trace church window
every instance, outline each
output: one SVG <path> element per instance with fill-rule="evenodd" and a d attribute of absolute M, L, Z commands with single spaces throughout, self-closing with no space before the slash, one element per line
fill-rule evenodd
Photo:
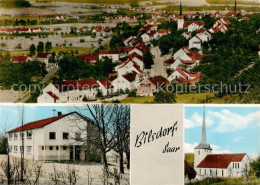
<path fill-rule="evenodd" d="M 217 175 L 217 168 L 216 170 L 216 177 Z"/>
<path fill-rule="evenodd" d="M 200 170 L 200 176 L 201 174 L 201 168 Z"/>
<path fill-rule="evenodd" d="M 198 155 L 200 155 L 200 151 L 198 151 Z"/>
<path fill-rule="evenodd" d="M 237 164 L 235 162 L 235 168 L 237 168 Z"/>
<path fill-rule="evenodd" d="M 205 170 L 205 176 L 206 174 L 206 168 Z"/>
<path fill-rule="evenodd" d="M 222 177 L 224 175 L 224 171 L 222 169 Z"/>
<path fill-rule="evenodd" d="M 238 169 L 239 167 L 239 162 L 238 164 Z"/>
<path fill-rule="evenodd" d="M 233 162 L 233 167 L 234 169 L 234 165 L 235 165 Z"/>

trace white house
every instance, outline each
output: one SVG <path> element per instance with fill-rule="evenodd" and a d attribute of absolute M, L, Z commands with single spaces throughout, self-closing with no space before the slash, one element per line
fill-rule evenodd
<path fill-rule="evenodd" d="M 119 76 L 113 81 L 112 82 L 112 83 L 115 88 L 115 92 L 122 90 L 124 91 L 128 89 L 129 90 L 131 90 L 136 89 L 140 81 L 140 77 L 139 76 L 136 72 L 131 72 L 133 73 L 128 73 L 124 75 L 120 76 Z"/>
<path fill-rule="evenodd" d="M 189 85 L 193 85 L 201 78 L 201 74 L 199 72 L 195 73 L 192 73 L 186 69 L 182 68 L 183 67 L 178 67 L 176 70 L 171 73 L 167 79 L 169 79 L 167 80 L 171 82 L 175 80 L 176 80 L 186 85 L 188 84 Z"/>
<path fill-rule="evenodd" d="M 113 62 L 119 62 L 119 58 L 120 52 L 117 50 L 100 50 L 99 53 L 99 60 L 104 59 L 102 58 L 107 57 L 113 60 L 111 61 Z"/>
<path fill-rule="evenodd" d="M 202 21 L 184 21 L 184 17 L 183 16 L 179 16 L 181 17 L 178 17 L 178 30 L 184 29 L 189 31 L 187 32 L 191 32 L 205 28 L 204 27 L 204 22 Z"/>
<path fill-rule="evenodd" d="M 124 75 L 128 73 L 132 73 L 133 71 L 140 75 L 140 74 L 144 73 L 143 72 L 138 64 L 133 61 L 132 60 L 128 58 L 127 60 L 121 63 L 117 66 L 115 68 L 115 72 L 116 70 L 119 76 L 120 76 Z"/>
<path fill-rule="evenodd" d="M 201 180 L 208 177 L 241 177 L 246 176 L 250 168 L 250 160 L 247 154 L 246 153 L 230 154 L 212 154 L 212 149 L 209 144 L 206 144 L 206 134 L 205 111 L 204 109 L 202 128 L 202 132 L 201 143 L 197 146 L 194 149 L 194 168 L 197 173 L 196 178 L 196 179 Z"/>
<path fill-rule="evenodd" d="M 200 53 L 196 51 L 192 51 L 187 48 L 184 47 L 180 49 L 174 54 L 174 57 L 173 55 L 174 60 L 178 60 L 176 59 L 178 58 L 183 61 L 191 61 L 189 62 L 195 61 L 194 64 L 195 65 L 199 65 L 200 60 L 201 60 L 205 57 L 209 56 L 210 55 L 206 55 L 200 54 Z"/>
<path fill-rule="evenodd" d="M 191 33 L 189 32 L 185 32 L 181 35 L 187 40 L 191 38 Z"/>
<path fill-rule="evenodd" d="M 114 87 L 110 81 L 106 79 L 101 79 L 96 82 L 99 84 L 99 88 L 101 91 L 103 96 L 106 96 L 110 94 L 114 93 Z"/>
<path fill-rule="evenodd" d="M 196 48 L 200 50 L 202 49 L 202 41 L 197 35 L 193 37 L 189 40 L 189 49 L 194 48 Z"/>
<path fill-rule="evenodd" d="M 20 157 L 23 150 L 24 150 L 24 159 L 46 161 L 59 160 L 84 160 L 85 156 L 85 153 L 82 147 L 83 143 L 80 138 L 88 138 L 88 132 L 92 132 L 95 131 L 95 128 L 89 119 L 84 117 L 78 113 L 74 112 L 62 115 L 59 111 L 57 116 L 49 118 L 31 122 L 19 127 L 12 130 L 8 131 L 8 136 L 9 152 L 10 156 L 16 157 Z M 24 141 L 24 147 L 22 147 L 22 137 Z"/>
<path fill-rule="evenodd" d="M 44 88 L 43 91 L 42 95 L 39 96 L 37 100 L 38 103 L 46 103 L 46 101 L 52 103 L 58 103 L 77 102 L 81 102 L 85 100 L 83 99 L 95 99 L 99 86 L 99 85 L 94 78 L 87 78 L 89 79 L 75 80 L 76 81 L 70 80 L 60 82 L 52 83 L 51 83 Z"/>
<path fill-rule="evenodd" d="M 196 34 L 197 38 L 198 36 L 202 41 L 203 42 L 208 42 L 212 39 L 212 35 L 211 34 L 208 30 L 204 29 L 199 30 Z"/>
<path fill-rule="evenodd" d="M 39 55 L 38 53 L 36 60 L 46 64 L 46 67 L 49 67 L 50 63 L 49 63 L 51 58 L 55 56 L 54 55 L 53 53 L 40 53 Z M 55 59 L 54 57 L 53 60 Z"/>
<path fill-rule="evenodd" d="M 136 48 L 132 48 L 128 53 L 128 55 L 131 55 L 135 53 L 142 57 L 143 55 L 143 53 L 140 49 Z"/>

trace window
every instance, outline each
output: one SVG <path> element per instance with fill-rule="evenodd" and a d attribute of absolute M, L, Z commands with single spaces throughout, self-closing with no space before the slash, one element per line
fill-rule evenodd
<path fill-rule="evenodd" d="M 81 138 L 81 133 L 75 133 L 75 140 L 80 140 Z"/>
<path fill-rule="evenodd" d="M 20 139 L 24 138 L 24 133 L 22 132 L 20 132 Z"/>
<path fill-rule="evenodd" d="M 16 146 L 14 146 L 14 153 L 17 153 L 18 151 L 18 147 Z"/>
<path fill-rule="evenodd" d="M 198 151 L 198 155 L 200 155 L 200 151 Z"/>
<path fill-rule="evenodd" d="M 10 144 L 9 149 L 9 153 L 12 153 L 12 148 L 13 148 Z"/>
<path fill-rule="evenodd" d="M 32 146 L 27 146 L 26 148 L 26 152 L 27 154 L 31 154 L 32 150 Z"/>
<path fill-rule="evenodd" d="M 55 140 L 56 138 L 56 132 L 50 132 L 49 135 L 49 139 Z"/>
<path fill-rule="evenodd" d="M 239 162 L 238 164 L 238 169 L 239 167 Z"/>
<path fill-rule="evenodd" d="M 53 150 L 53 146 L 49 146 L 49 150 Z"/>
<path fill-rule="evenodd" d="M 66 150 L 68 148 L 65 146 L 63 146 L 63 150 Z"/>
<path fill-rule="evenodd" d="M 199 172 L 200 172 L 199 174 L 201 175 L 201 174 L 201 168 Z"/>
<path fill-rule="evenodd" d="M 59 146 L 56 146 L 56 150 L 59 150 Z"/>
<path fill-rule="evenodd" d="M 63 139 L 65 140 L 69 139 L 69 133 L 63 132 Z"/>
<path fill-rule="evenodd" d="M 12 139 L 13 135 L 12 133 L 9 133 L 9 139 Z"/>
<path fill-rule="evenodd" d="M 217 175 L 217 168 L 216 170 L 216 177 Z"/>
<path fill-rule="evenodd" d="M 224 175 L 224 171 L 222 169 L 222 177 Z"/>
<path fill-rule="evenodd" d="M 32 137 L 32 131 L 27 131 L 26 133 L 27 139 L 31 139 Z"/>
<path fill-rule="evenodd" d="M 44 150 L 44 146 L 42 146 L 42 150 Z"/>
<path fill-rule="evenodd" d="M 206 174 L 206 168 L 205 170 L 205 176 Z"/>
<path fill-rule="evenodd" d="M 14 133 L 14 140 L 17 140 L 18 138 L 18 133 Z"/>
<path fill-rule="evenodd" d="M 23 152 L 24 154 L 24 146 L 20 146 L 20 152 L 22 153 Z"/>

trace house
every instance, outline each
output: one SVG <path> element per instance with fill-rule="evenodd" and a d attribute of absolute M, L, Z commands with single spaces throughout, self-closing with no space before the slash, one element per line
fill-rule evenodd
<path fill-rule="evenodd" d="M 18 28 L 17 31 L 19 33 L 31 33 L 31 29 L 29 28 Z"/>
<path fill-rule="evenodd" d="M 31 56 L 27 55 L 25 56 L 12 56 L 11 58 L 11 62 L 16 63 L 26 63 L 30 61 L 32 61 L 32 60 Z"/>
<path fill-rule="evenodd" d="M 100 50 L 99 53 L 99 60 L 101 60 L 105 57 L 107 57 L 111 59 L 112 59 L 112 60 L 113 63 L 118 62 L 119 62 L 119 58 L 120 52 L 117 50 Z"/>
<path fill-rule="evenodd" d="M 135 48 L 131 48 L 131 50 L 129 50 L 128 55 L 136 54 L 142 57 L 143 55 L 143 51 L 137 47 L 133 47 Z"/>
<path fill-rule="evenodd" d="M 133 72 L 122 75 L 123 76 L 118 75 L 118 76 L 114 81 L 113 79 L 112 83 L 115 89 L 115 92 L 117 92 L 121 90 L 125 91 L 127 90 L 131 90 L 129 91 L 136 89 L 139 83 L 140 79 L 139 75 L 134 71 Z"/>
<path fill-rule="evenodd" d="M 64 17 L 62 16 L 56 16 L 52 19 L 57 20 L 64 20 Z"/>
<path fill-rule="evenodd" d="M 46 103 L 47 101 L 51 103 L 57 103 L 78 102 L 82 102 L 86 99 L 95 99 L 98 90 L 100 86 L 94 78 L 86 78 L 88 79 L 74 80 L 68 80 L 60 82 L 51 83 L 46 86 L 43 90 L 43 93 L 38 97 L 37 102 L 40 103 Z"/>
<path fill-rule="evenodd" d="M 46 64 L 46 67 L 50 67 L 49 66 L 52 61 L 53 66 L 54 64 L 55 66 L 54 62 L 55 58 L 55 54 L 53 53 L 41 53 L 37 55 L 36 60 Z"/>
<path fill-rule="evenodd" d="M 153 40 L 157 38 L 157 32 L 155 31 L 153 31 L 149 33 L 145 33 L 141 35 L 142 40 L 144 43 L 148 43 Z"/>
<path fill-rule="evenodd" d="M 186 69 L 182 68 L 183 67 L 178 67 L 176 70 L 171 73 L 167 79 L 169 79 L 167 80 L 171 82 L 173 81 L 177 81 L 185 85 L 193 85 L 201 78 L 201 74 L 199 72 L 195 73 L 192 73 Z"/>
<path fill-rule="evenodd" d="M 139 66 L 141 70 L 144 70 L 144 64 L 142 56 L 141 56 L 136 53 L 133 53 L 129 55 L 128 58 L 134 62 Z"/>
<path fill-rule="evenodd" d="M 187 32 L 191 32 L 205 28 L 204 27 L 204 22 L 202 21 L 184 21 L 184 17 L 183 16 L 179 16 L 181 17 L 178 17 L 178 30 L 185 29 L 189 31 Z"/>
<path fill-rule="evenodd" d="M 11 34 L 16 33 L 18 29 L 16 28 L 1 28 L 0 31 L 0 33 Z"/>
<path fill-rule="evenodd" d="M 204 57 L 208 57 L 211 55 L 205 55 L 198 53 L 200 52 L 195 51 L 191 51 L 190 49 L 184 47 L 180 49 L 174 54 L 174 57 L 173 55 L 174 60 L 178 60 L 176 59 L 178 58 L 183 61 L 195 61 L 194 64 L 194 66 L 199 65 L 200 59 L 201 61 Z"/>
<path fill-rule="evenodd" d="M 203 42 L 208 42 L 212 39 L 212 35 L 211 34 L 208 30 L 204 29 L 200 29 L 202 30 L 198 30 L 196 34 L 196 36 L 198 36 L 202 41 Z"/>
<path fill-rule="evenodd" d="M 99 88 L 103 95 L 104 96 L 106 96 L 110 94 L 114 93 L 114 87 L 110 81 L 106 79 L 101 79 L 96 82 L 99 84 Z"/>
<path fill-rule="evenodd" d="M 181 35 L 187 40 L 191 38 L 191 33 L 189 32 L 185 32 Z"/>
<path fill-rule="evenodd" d="M 165 78 L 162 76 L 156 76 L 154 77 L 150 77 L 146 79 L 145 79 L 141 82 L 137 88 L 137 95 L 140 96 L 153 96 L 154 93 L 159 92 L 160 89 L 168 85 L 169 83 L 169 81 Z"/>
<path fill-rule="evenodd" d="M 203 49 L 202 48 L 202 41 L 197 35 L 193 37 L 189 40 L 189 49 L 193 48 L 197 48 L 199 50 Z"/>
<path fill-rule="evenodd" d="M 85 62 L 89 62 L 93 64 L 97 62 L 99 59 L 99 55 L 97 54 L 83 54 L 85 55 L 76 56 Z"/>
<path fill-rule="evenodd" d="M 199 64 L 196 63 L 196 60 L 183 60 L 179 58 L 178 57 L 175 61 L 173 58 L 171 58 L 167 60 L 166 59 L 165 63 L 168 69 L 172 69 L 175 70 L 179 67 L 185 66 L 186 68 L 186 69 L 190 70 L 191 69 L 195 66 Z"/>
<path fill-rule="evenodd" d="M 37 27 L 38 28 L 32 28 L 32 33 L 40 33 L 41 32 L 41 28 Z"/>
<path fill-rule="evenodd" d="M 115 68 L 115 72 L 116 70 L 119 76 L 120 76 L 124 75 L 128 73 L 132 73 L 133 71 L 140 75 L 143 73 L 143 72 L 138 64 L 133 61 L 132 60 L 128 58 L 128 59 L 121 63 L 117 66 Z"/>
<path fill-rule="evenodd" d="M 205 115 L 205 111 L 204 109 L 202 128 L 201 142 L 199 145 L 194 148 L 194 166 L 196 173 L 197 171 L 196 180 L 200 180 L 204 179 L 208 177 L 243 177 L 247 176 L 247 174 L 250 168 L 250 160 L 247 154 L 246 153 L 228 154 L 212 154 L 212 149 L 209 144 L 206 143 L 206 130 Z"/>
<path fill-rule="evenodd" d="M 93 29 L 92 33 L 96 34 L 97 37 L 101 37 L 102 35 L 102 31 L 104 30 L 100 27 L 98 28 Z"/>
<path fill-rule="evenodd" d="M 21 151 L 24 150 L 24 158 L 27 159 L 41 161 L 55 161 L 74 160 L 72 161 L 80 160 L 84 160 L 86 153 L 84 152 L 83 143 L 80 138 L 89 139 L 89 132 L 94 132 L 96 128 L 89 119 L 83 116 L 76 112 L 72 112 L 64 115 L 59 111 L 57 116 L 52 117 L 30 122 L 7 132 L 8 133 L 9 155 L 13 157 L 21 157 Z M 24 141 L 23 148 L 22 145 L 22 137 Z"/>
<path fill-rule="evenodd" d="M 225 33 L 228 29 L 229 25 L 230 27 L 230 22 L 228 20 L 221 18 L 221 19 L 216 21 L 213 26 L 209 31 L 212 33 L 216 33 L 220 32 Z"/>

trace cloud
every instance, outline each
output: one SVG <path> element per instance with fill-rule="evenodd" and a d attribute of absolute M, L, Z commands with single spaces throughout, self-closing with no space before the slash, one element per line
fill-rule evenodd
<path fill-rule="evenodd" d="M 212 153 L 217 154 L 222 154 L 231 153 L 231 151 L 227 149 L 221 149 L 221 147 L 217 145 L 210 145 L 212 149 Z"/>
<path fill-rule="evenodd" d="M 213 119 L 217 124 L 215 131 L 224 133 L 225 132 L 232 132 L 243 129 L 248 127 L 251 123 L 256 122 L 255 126 L 260 126 L 260 111 L 258 111 L 244 115 L 243 116 L 236 113 L 233 113 L 226 109 L 224 109 L 220 111 L 222 112 L 216 112 L 208 111 L 208 112 L 210 119 Z"/>
<path fill-rule="evenodd" d="M 184 143 L 184 153 L 194 153 L 194 148 L 199 144 L 195 142 L 195 143 L 192 144 L 188 143 Z"/>
<path fill-rule="evenodd" d="M 233 142 L 238 142 L 246 138 L 242 136 L 239 136 L 232 139 Z"/>
<path fill-rule="evenodd" d="M 197 112 L 195 112 L 189 119 L 185 119 L 184 122 L 184 126 L 186 129 L 195 127 L 200 126 L 201 128 L 203 119 L 202 115 L 201 115 Z M 208 127 L 209 126 L 213 124 L 213 123 L 212 119 L 208 117 L 207 116 L 205 121 Z"/>

